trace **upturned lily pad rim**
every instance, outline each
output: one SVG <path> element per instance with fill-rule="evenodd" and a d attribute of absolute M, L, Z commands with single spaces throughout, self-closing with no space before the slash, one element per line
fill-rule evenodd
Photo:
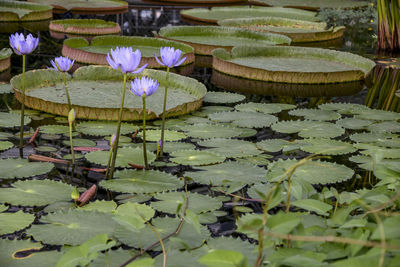
<path fill-rule="evenodd" d="M 154 37 L 161 38 L 171 40 L 175 40 L 173 36 L 188 36 L 192 35 L 197 36 L 204 36 L 205 39 L 208 36 L 226 36 L 231 37 L 246 38 L 251 39 L 255 41 L 263 41 L 267 42 L 274 43 L 278 45 L 290 44 L 291 40 L 290 38 L 284 35 L 271 33 L 265 33 L 255 32 L 244 29 L 233 27 L 211 26 L 167 26 L 161 28 L 158 33 L 153 31 Z M 225 48 L 229 50 L 233 48 L 233 45 L 226 45 L 228 46 L 206 44 L 195 42 L 178 40 L 181 42 L 189 45 L 193 47 L 196 54 L 205 55 L 212 55 L 212 51 L 217 48 Z"/>
<path fill-rule="evenodd" d="M 172 73 L 169 74 L 169 86 L 177 85 L 180 88 L 189 92 L 196 97 L 195 101 L 185 103 L 168 110 L 167 111 L 166 117 L 172 117 L 192 112 L 201 107 L 203 99 L 207 91 L 206 87 L 201 83 L 194 79 Z M 110 67 L 102 66 L 84 66 L 75 71 L 73 79 L 84 80 L 90 80 L 94 79 L 99 82 L 100 77 L 105 81 L 116 80 L 120 82 L 122 88 L 122 74 L 114 70 Z M 37 89 L 42 83 L 49 84 L 63 83 L 62 74 L 53 70 L 45 69 L 39 69 L 26 72 L 26 91 Z M 76 105 L 72 104 L 77 118 L 104 120 L 118 120 L 119 108 L 112 108 L 92 107 Z M 44 99 L 26 95 L 24 104 L 28 107 L 46 112 L 63 116 L 68 116 L 69 108 L 66 103 L 59 103 L 48 101 Z M 142 108 L 124 108 L 122 116 L 122 120 L 126 121 L 139 120 L 143 120 Z M 129 74 L 129 77 L 140 77 L 145 75 L 158 80 L 161 83 L 165 82 L 166 72 L 158 70 L 146 69 L 139 74 Z M 22 79 L 22 74 L 12 77 L 10 82 L 14 89 L 15 95 L 18 101 L 21 101 L 22 95 L 20 90 Z M 89 75 L 97 70 L 105 72 L 107 76 L 92 77 Z M 147 120 L 156 119 L 157 115 L 152 111 L 147 110 Z M 31 79 L 36 72 L 43 72 L 39 79 Z"/>
<path fill-rule="evenodd" d="M 330 4 L 326 5 L 319 5 L 311 4 L 310 6 L 309 1 L 305 3 L 300 0 L 295 3 L 292 1 L 278 0 L 279 6 L 290 8 L 295 8 L 313 11 L 317 11 L 322 8 L 335 8 L 335 6 Z M 339 2 L 340 6 L 336 6 L 336 8 L 346 9 L 359 8 L 367 6 L 371 2 L 365 1 L 353 1 L 349 0 L 347 4 L 343 4 L 343 0 Z M 252 0 L 249 2 L 253 5 L 260 6 L 269 6 L 267 7 L 276 6 L 278 5 L 274 5 L 274 0 Z M 326 2 L 335 2 L 337 1 L 332 1 L 328 0 Z M 313 1 L 317 3 L 319 2 L 317 1 Z"/>
<path fill-rule="evenodd" d="M 121 28 L 119 24 L 111 21 L 107 21 L 99 19 L 63 19 L 59 20 L 53 20 L 50 22 L 49 29 L 52 31 L 65 33 L 91 35 L 117 34 L 121 32 Z M 88 26 L 93 23 L 93 26 Z"/>
<path fill-rule="evenodd" d="M 4 22 L 9 21 L 34 21 L 52 19 L 52 11 L 53 7 L 52 6 L 34 3 L 17 1 L 5 0 L 0 1 L 0 21 Z M 31 10 L 31 11 L 27 13 L 20 17 L 18 13 L 10 11 L 1 11 L 1 7 L 17 8 Z"/>
<path fill-rule="evenodd" d="M 326 23 L 313 22 L 277 17 L 256 17 L 252 18 L 239 18 L 219 20 L 217 23 L 221 26 L 235 27 L 246 28 L 246 26 L 253 26 L 250 30 L 260 32 L 270 32 L 285 35 L 292 39 L 292 43 L 314 42 L 325 41 L 335 39 L 342 37 L 345 29 L 345 26 L 333 27 L 326 29 Z M 298 29 L 301 28 L 304 30 L 294 32 L 286 31 L 281 28 L 277 29 L 270 28 L 268 29 L 262 28 L 259 26 L 281 26 L 290 28 L 294 26 Z M 310 28 L 317 30 L 310 31 Z"/>
<path fill-rule="evenodd" d="M 143 0 L 143 2 L 155 4 L 160 5 L 183 5 L 188 6 L 186 5 L 195 6 L 201 6 L 220 5 L 228 5 L 247 2 L 247 0 L 205 0 L 201 1 L 185 0 L 159 0 L 161 1 L 153 0 Z"/>
<path fill-rule="evenodd" d="M 12 51 L 10 48 L 4 48 L 0 50 L 0 72 L 1 72 L 11 67 L 11 63 L 10 59 L 13 52 Z"/>
<path fill-rule="evenodd" d="M 193 63 L 195 58 L 194 53 L 194 48 L 181 42 L 170 40 L 163 40 L 158 38 L 150 37 L 128 36 L 119 36 L 112 35 L 108 36 L 95 36 L 90 42 L 85 38 L 80 37 L 70 38 L 64 40 L 62 51 L 62 56 L 67 56 L 79 62 L 89 64 L 108 65 L 106 58 L 107 54 L 91 52 L 82 50 L 83 47 L 94 46 L 112 45 L 113 46 L 131 46 L 134 50 L 137 45 L 159 48 L 162 47 L 174 47 L 182 51 L 182 57 L 186 57 L 186 59 L 181 66 L 187 65 Z M 155 60 L 154 56 L 148 57 L 141 57 L 141 64 L 149 63 L 148 68 L 163 68 L 166 67 L 161 65 Z"/>
<path fill-rule="evenodd" d="M 250 79 L 274 82 L 288 83 L 311 84 L 338 83 L 364 80 L 369 74 L 375 66 L 374 61 L 362 57 L 351 53 L 319 48 L 298 47 L 278 46 L 238 46 L 233 48 L 231 54 L 223 49 L 217 49 L 213 51 L 213 69 L 231 75 Z M 258 57 L 262 56 L 266 57 L 275 55 L 294 58 L 293 57 L 316 59 L 324 58 L 327 60 L 352 66 L 355 70 L 349 70 L 330 72 L 299 72 L 268 70 L 250 67 L 230 62 L 231 59 L 243 57 Z"/>

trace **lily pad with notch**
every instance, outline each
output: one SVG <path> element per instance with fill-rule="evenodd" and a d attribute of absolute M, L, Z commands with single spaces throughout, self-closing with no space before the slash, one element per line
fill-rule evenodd
<path fill-rule="evenodd" d="M 370 120 L 361 119 L 357 119 L 357 118 L 352 117 L 350 118 L 343 118 L 336 121 L 336 124 L 346 129 L 357 130 L 364 129 L 366 128 L 374 122 Z"/>

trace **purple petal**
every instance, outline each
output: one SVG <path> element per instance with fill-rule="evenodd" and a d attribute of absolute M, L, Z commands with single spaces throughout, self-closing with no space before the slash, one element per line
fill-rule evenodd
<path fill-rule="evenodd" d="M 145 64 L 141 67 L 135 71 L 130 72 L 133 73 L 133 74 L 142 72 L 148 65 L 148 63 Z"/>
<path fill-rule="evenodd" d="M 155 52 L 154 56 L 156 60 L 160 65 L 164 66 L 166 65 L 162 63 L 158 58 Z"/>
<path fill-rule="evenodd" d="M 186 57 L 183 57 L 179 62 L 174 65 L 174 67 L 180 66 L 186 59 Z"/>

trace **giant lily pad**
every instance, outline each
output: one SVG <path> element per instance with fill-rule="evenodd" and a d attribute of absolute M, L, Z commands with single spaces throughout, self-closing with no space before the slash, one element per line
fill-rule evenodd
<path fill-rule="evenodd" d="M 89 66 L 80 68 L 74 73 L 74 77 L 68 83 L 68 88 L 72 103 L 77 118 L 93 119 L 114 120 L 118 119 L 123 80 L 122 74 L 109 67 L 103 66 Z M 69 109 L 66 100 L 62 76 L 60 73 L 52 70 L 36 70 L 26 72 L 26 94 L 25 105 L 37 109 L 50 113 L 66 116 L 68 115 Z M 167 105 L 167 116 L 175 116 L 191 112 L 197 109 L 201 106 L 202 99 L 206 93 L 206 89 L 204 85 L 191 78 L 171 73 L 169 76 L 169 83 Z M 128 76 L 132 78 L 146 75 L 157 80 L 160 84 L 158 91 L 147 98 L 147 119 L 154 119 L 162 114 L 162 101 L 164 94 L 164 87 L 166 83 L 166 72 L 147 69 L 136 75 Z M 122 117 L 123 120 L 142 120 L 142 102 L 141 98 L 135 96 L 126 89 L 125 108 Z M 15 91 L 17 99 L 21 100 L 21 75 L 13 77 L 11 81 Z"/>
<path fill-rule="evenodd" d="M 252 4 L 264 6 L 287 7 L 292 8 L 296 8 L 308 10 L 318 10 L 322 8 L 356 8 L 363 7 L 367 6 L 370 2 L 366 1 L 341 0 L 332 1 L 330 0 L 251 0 Z"/>
<path fill-rule="evenodd" d="M 8 48 L 4 48 L 0 50 L 0 72 L 1 72 L 9 68 L 10 68 L 11 63 L 10 62 L 10 58 L 12 54 L 12 50 Z"/>
<path fill-rule="evenodd" d="M 189 20 L 192 22 L 199 22 L 211 24 L 216 24 L 219 20 L 235 18 L 242 18 L 265 17 L 278 17 L 296 19 L 306 21 L 317 21 L 316 13 L 307 11 L 299 10 L 288 8 L 283 8 L 277 7 L 273 8 L 267 7 L 253 7 L 244 6 L 240 7 L 215 7 L 211 9 L 203 9 L 197 8 L 185 10 L 181 10 L 181 18 Z"/>
<path fill-rule="evenodd" d="M 54 7 L 54 12 L 60 13 L 64 13 L 68 11 L 78 14 L 117 14 L 126 12 L 128 9 L 128 3 L 124 1 L 120 0 L 76 0 L 72 1 L 56 0 L 30 0 L 28 1 L 42 4 L 51 5 Z"/>
<path fill-rule="evenodd" d="M 323 41 L 334 39 L 342 37 L 345 29 L 343 26 L 339 27 L 326 29 L 327 25 L 324 23 L 309 22 L 300 20 L 289 19 L 277 17 L 265 17 L 263 18 L 241 18 L 229 19 L 218 21 L 218 24 L 222 26 L 234 27 L 238 27 L 260 32 L 271 32 L 285 35 L 292 39 L 292 43 L 299 43 Z"/>
<path fill-rule="evenodd" d="M 64 19 L 62 20 L 52 20 L 49 26 L 50 31 L 66 33 L 70 34 L 83 35 L 99 35 L 114 34 L 118 34 L 121 30 L 119 24 L 111 21 L 106 21 L 99 19 Z"/>
<path fill-rule="evenodd" d="M 52 163 L 44 162 L 30 162 L 25 159 L 17 159 L 10 158 L 6 159 L 0 159 L 0 178 L 3 179 L 24 178 L 48 173 L 52 170 L 54 166 Z"/>
<path fill-rule="evenodd" d="M 266 45 L 289 44 L 291 39 L 283 35 L 267 33 L 261 33 L 253 32 L 248 30 L 231 27 L 203 26 L 168 26 L 160 29 L 159 33 L 155 33 L 156 37 L 164 38 L 170 40 L 176 40 L 188 44 L 194 48 L 196 54 L 205 55 L 211 55 L 213 50 L 216 48 L 225 48 L 230 49 L 235 46 L 240 45 Z"/>
<path fill-rule="evenodd" d="M 7 0 L 0 0 L 0 21 L 34 21 L 52 19 L 52 7 L 49 5 L 44 5 L 26 2 Z"/>
<path fill-rule="evenodd" d="M 213 68 L 221 72 L 240 77 L 251 79 L 275 82 L 290 83 L 335 83 L 362 80 L 368 75 L 375 65 L 373 61 L 354 54 L 325 49 L 316 48 L 275 46 L 266 47 L 240 46 L 232 48 L 232 55 L 223 49 L 216 49 L 213 53 Z"/>
<path fill-rule="evenodd" d="M 158 68 L 163 67 L 155 59 L 154 54 L 160 55 L 160 47 L 174 47 L 181 50 L 186 59 L 183 65 L 186 65 L 194 62 L 194 48 L 179 42 L 164 40 L 158 38 L 131 36 L 113 36 L 102 36 L 94 37 L 90 42 L 84 38 L 70 38 L 65 40 L 63 45 L 62 54 L 76 60 L 78 62 L 89 64 L 109 65 L 106 59 L 107 53 L 112 49 L 123 46 L 128 47 L 132 47 L 134 51 L 138 48 L 140 50 L 142 55 L 141 64 L 149 63 L 148 68 Z"/>

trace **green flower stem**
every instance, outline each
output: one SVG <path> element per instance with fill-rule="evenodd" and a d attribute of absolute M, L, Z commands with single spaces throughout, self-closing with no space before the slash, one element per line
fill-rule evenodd
<path fill-rule="evenodd" d="M 166 83 L 164 96 L 163 107 L 162 119 L 161 132 L 161 143 L 162 145 L 160 149 L 160 154 L 161 158 L 163 156 L 164 138 L 165 123 L 166 111 L 167 94 L 169 77 L 169 72 L 170 68 L 168 66 L 167 70 L 166 79 Z"/>
<path fill-rule="evenodd" d="M 144 159 L 145 169 L 148 169 L 147 150 L 146 149 L 146 127 L 145 129 L 146 123 L 146 95 L 145 92 L 142 96 L 143 106 L 143 151 Z"/>
<path fill-rule="evenodd" d="M 70 144 L 72 160 L 72 164 L 71 177 L 71 181 L 74 174 L 75 162 L 75 158 L 73 142 L 73 137 L 72 132 L 73 124 L 71 121 L 69 124 L 69 130 Z"/>
<path fill-rule="evenodd" d="M 24 128 L 24 119 L 25 101 L 25 75 L 26 59 L 26 55 L 22 55 L 23 59 L 23 64 L 22 83 L 22 99 L 21 116 L 20 135 L 19 146 L 19 150 L 20 158 L 23 158 L 23 146 Z"/>
<path fill-rule="evenodd" d="M 108 173 L 110 168 L 112 158 L 113 152 L 113 146 L 110 147 L 110 148 L 108 161 L 106 171 L 106 173 Z M 106 179 L 108 178 L 106 174 Z"/>
<path fill-rule="evenodd" d="M 118 147 L 119 140 L 120 134 L 121 123 L 122 119 L 122 115 L 124 103 L 125 95 L 126 88 L 127 74 L 124 74 L 123 88 L 119 113 L 119 117 L 116 135 L 116 139 L 114 145 L 114 150 L 112 159 L 111 166 L 110 170 L 106 173 L 106 177 L 112 179 L 113 177 L 115 166 L 116 159 Z"/>
<path fill-rule="evenodd" d="M 72 108 L 72 107 L 69 94 L 67 87 L 66 75 L 65 72 L 63 72 L 64 86 L 67 98 L 69 109 L 70 111 Z"/>

